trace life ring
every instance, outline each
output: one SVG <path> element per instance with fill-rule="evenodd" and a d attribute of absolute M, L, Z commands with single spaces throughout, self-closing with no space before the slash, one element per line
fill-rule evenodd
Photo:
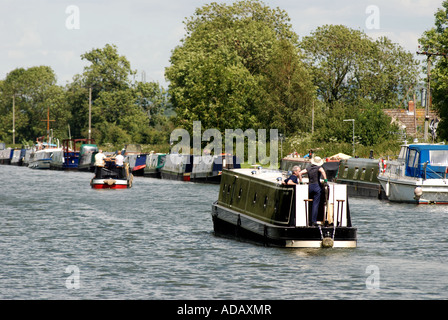
<path fill-rule="evenodd" d="M 380 173 L 384 173 L 386 171 L 387 165 L 387 164 L 383 158 L 381 158 L 378 164 L 379 168 L 379 171 Z"/>

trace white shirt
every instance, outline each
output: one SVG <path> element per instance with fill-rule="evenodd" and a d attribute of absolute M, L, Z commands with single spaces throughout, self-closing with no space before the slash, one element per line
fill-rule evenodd
<path fill-rule="evenodd" d="M 104 166 L 104 159 L 107 157 L 102 153 L 97 153 L 95 156 L 95 161 L 94 165 L 97 166 Z"/>
<path fill-rule="evenodd" d="M 120 154 L 116 156 L 115 159 L 115 164 L 118 166 L 123 166 L 123 163 L 124 159 L 123 155 Z"/>

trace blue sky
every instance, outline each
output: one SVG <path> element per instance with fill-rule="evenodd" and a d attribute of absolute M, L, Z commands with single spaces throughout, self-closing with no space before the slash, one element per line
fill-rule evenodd
<path fill-rule="evenodd" d="M 0 79 L 4 79 L 9 72 L 18 67 L 28 68 L 32 66 L 45 65 L 52 67 L 58 78 L 58 83 L 63 85 L 71 81 L 74 75 L 82 72 L 86 62 L 81 60 L 80 55 L 94 48 L 101 48 L 107 43 L 116 45 L 120 54 L 124 55 L 131 63 L 132 69 L 137 70 L 137 80 L 141 80 L 143 71 L 146 75 L 146 81 L 156 81 L 167 88 L 163 70 L 168 66 L 172 48 L 180 44 L 180 40 L 184 35 L 183 20 L 194 13 L 195 9 L 213 1 L 193 0 L 167 0 L 163 1 L 145 0 L 0 0 Z M 319 26 L 326 24 L 343 24 L 351 28 L 362 30 L 371 37 L 386 36 L 408 51 L 415 52 L 418 45 L 417 41 L 424 31 L 434 26 L 434 14 L 442 4 L 442 0 L 333 0 L 267 0 L 263 2 L 271 7 L 279 7 L 287 12 L 296 33 L 301 37 L 308 35 Z M 68 10 L 69 6 L 76 6 L 79 14 L 75 21 L 75 12 Z M 365 11 L 370 6 L 374 6 L 376 11 Z M 379 19 L 370 20 L 374 12 Z M 216 2 L 234 2 L 225 0 Z"/>

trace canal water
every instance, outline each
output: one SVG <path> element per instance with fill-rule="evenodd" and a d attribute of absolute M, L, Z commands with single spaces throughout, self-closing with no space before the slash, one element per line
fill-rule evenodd
<path fill-rule="evenodd" d="M 272 248 L 214 236 L 211 215 L 211 205 L 217 198 L 219 186 L 136 177 L 132 188 L 125 190 L 94 190 L 89 186 L 92 173 L 47 171 L 40 171 L 22 167 L 0 165 L 0 172 L 0 299 L 184 299 L 188 300 L 207 299 L 251 300 L 344 299 L 448 299 L 448 238 L 446 226 L 448 207 L 395 204 L 376 200 L 350 199 L 352 222 L 358 229 L 358 247 L 354 249 L 292 249 Z"/>

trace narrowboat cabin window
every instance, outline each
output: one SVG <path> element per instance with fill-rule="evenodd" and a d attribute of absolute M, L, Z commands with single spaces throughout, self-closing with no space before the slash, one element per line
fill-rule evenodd
<path fill-rule="evenodd" d="M 362 168 L 361 178 L 359 179 L 364 180 L 365 178 L 365 176 L 366 168 Z"/>
<path fill-rule="evenodd" d="M 238 199 L 241 199 L 243 190 L 241 187 L 239 190 Z"/>
<path fill-rule="evenodd" d="M 371 169 L 370 181 L 373 181 L 374 173 L 374 168 Z"/>
<path fill-rule="evenodd" d="M 446 150 L 430 150 L 429 153 L 429 160 L 431 165 L 436 166 L 448 166 L 448 151 Z"/>
<path fill-rule="evenodd" d="M 253 200 L 253 204 L 255 204 L 257 199 L 257 193 L 255 193 L 254 196 Z"/>
<path fill-rule="evenodd" d="M 359 168 L 357 167 L 355 167 L 353 178 L 353 179 L 357 179 L 358 177 Z"/>
<path fill-rule="evenodd" d="M 348 166 L 345 166 L 343 174 L 343 178 L 347 178 L 348 176 L 348 170 L 349 172 L 348 168 L 349 170 Z"/>

